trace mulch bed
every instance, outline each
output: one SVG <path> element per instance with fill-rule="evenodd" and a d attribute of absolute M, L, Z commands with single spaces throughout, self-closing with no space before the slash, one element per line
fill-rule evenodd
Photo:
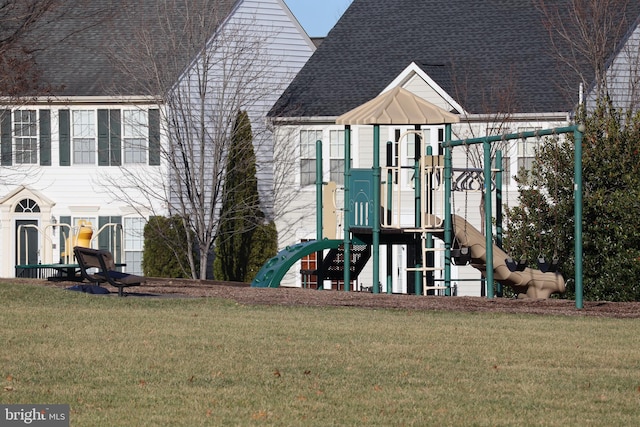
<path fill-rule="evenodd" d="M 128 297 L 211 297 L 229 299 L 241 304 L 254 305 L 302 306 L 317 307 L 327 306 L 336 307 L 357 307 L 373 309 L 433 310 L 439 311 L 512 313 L 523 314 L 602 317 L 619 318 L 640 318 L 640 302 L 623 303 L 611 302 L 594 302 L 584 301 L 584 309 L 577 309 L 573 300 L 554 299 L 536 300 L 497 298 L 491 300 L 479 297 L 452 297 L 374 294 L 366 292 L 323 291 L 295 288 L 250 288 L 248 284 L 212 281 L 200 281 L 177 279 L 151 279 L 143 286 L 124 289 Z M 7 283 L 26 283 L 52 287 L 66 288 L 75 284 L 68 282 L 50 282 L 45 280 L 27 279 L 1 279 Z M 108 287 L 112 291 L 112 295 L 117 295 L 117 289 Z"/>

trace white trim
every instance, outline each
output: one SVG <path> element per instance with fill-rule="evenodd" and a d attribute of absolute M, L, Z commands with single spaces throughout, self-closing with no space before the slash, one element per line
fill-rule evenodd
<path fill-rule="evenodd" d="M 270 117 L 268 118 L 272 123 L 280 126 L 285 125 L 307 125 L 311 124 L 326 125 L 336 125 L 336 121 L 339 116 L 317 116 L 295 117 Z"/>
<path fill-rule="evenodd" d="M 315 44 L 314 44 L 310 37 L 301 25 L 298 20 L 283 0 L 275 0 L 277 1 L 301 34 L 303 35 L 306 42 L 314 53 L 317 48 Z"/>
<path fill-rule="evenodd" d="M 71 105 L 94 104 L 135 104 L 154 105 L 159 106 L 163 104 L 162 98 L 158 96 L 153 96 L 133 95 L 131 96 L 51 96 L 45 97 L 41 96 L 29 97 L 20 99 L 4 97 L 0 97 L 0 105 L 4 105 L 17 106 L 14 108 L 22 108 L 22 105 Z"/>
<path fill-rule="evenodd" d="M 383 90 L 380 94 L 387 92 L 398 86 L 402 86 L 408 82 L 413 75 L 417 75 L 421 78 L 440 96 L 448 103 L 452 106 L 461 114 L 466 114 L 466 111 L 444 90 L 420 67 L 414 62 L 412 62 L 385 88 Z"/>
<path fill-rule="evenodd" d="M 68 210 L 73 214 L 79 214 L 77 213 L 85 214 L 91 212 L 97 212 L 100 210 L 100 206 L 68 206 Z"/>
<path fill-rule="evenodd" d="M 501 117 L 501 121 L 507 122 L 526 121 L 558 121 L 571 122 L 571 112 L 547 112 L 545 113 L 517 113 L 505 114 L 503 118 L 501 114 L 465 114 L 460 116 L 460 123 L 467 122 L 473 122 L 488 123 L 496 120 L 496 117 Z"/>

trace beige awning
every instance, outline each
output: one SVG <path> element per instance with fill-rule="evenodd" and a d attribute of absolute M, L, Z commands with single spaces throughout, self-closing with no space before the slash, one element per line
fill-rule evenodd
<path fill-rule="evenodd" d="M 443 124 L 460 122 L 458 116 L 420 98 L 409 91 L 400 87 L 396 87 L 392 90 L 381 95 L 342 115 L 336 119 L 336 124 L 345 125 L 402 125 Z"/>

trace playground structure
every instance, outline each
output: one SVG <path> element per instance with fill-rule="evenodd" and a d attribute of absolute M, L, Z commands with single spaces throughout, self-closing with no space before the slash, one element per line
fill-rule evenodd
<path fill-rule="evenodd" d="M 552 294 L 565 292 L 565 281 L 560 273 L 518 267 L 493 239 L 493 208 L 492 173 L 501 174 L 501 169 L 492 169 L 491 146 L 494 142 L 572 133 L 575 141 L 575 214 L 576 308 L 582 308 L 582 218 L 581 147 L 583 127 L 574 126 L 451 141 L 451 124 L 458 121 L 458 117 L 419 98 L 399 87 L 337 118 L 336 124 L 345 125 L 344 236 L 343 240 L 325 239 L 322 233 L 322 149 L 317 148 L 317 240 L 287 247 L 266 263 L 251 285 L 255 287 L 278 287 L 285 274 L 297 261 L 314 252 L 318 253 L 319 266 L 314 273 L 320 279 L 342 279 L 346 291 L 350 290 L 351 280 L 357 277 L 371 256 L 374 293 L 380 293 L 380 245 L 406 244 L 416 250 L 415 264 L 405 270 L 414 273 L 415 293 L 420 295 L 428 290 L 443 289 L 446 295 L 451 295 L 451 263 L 463 258 L 484 275 L 487 298 L 494 298 L 494 282 L 511 287 L 520 297 L 547 298 Z M 402 209 L 402 195 L 394 180 L 403 167 L 393 163 L 393 155 L 387 155 L 387 166 L 380 166 L 380 125 L 414 125 L 419 135 L 419 125 L 445 124 L 445 139 L 439 146 L 440 155 L 433 155 L 431 146 L 425 146 L 425 138 L 419 138 L 421 144 L 415 144 L 413 218 L 406 220 L 407 208 Z M 482 144 L 484 157 L 482 189 L 484 193 L 484 235 L 463 218 L 452 214 L 452 151 L 454 147 Z M 373 125 L 373 167 L 368 169 L 350 168 L 351 125 Z M 438 287 L 433 282 L 435 248 L 434 237 L 444 241 L 444 282 Z M 501 178 L 495 180 L 497 242 L 501 242 Z M 496 155 L 496 165 L 501 165 L 499 149 Z M 325 249 L 331 249 L 326 256 L 322 256 Z"/>

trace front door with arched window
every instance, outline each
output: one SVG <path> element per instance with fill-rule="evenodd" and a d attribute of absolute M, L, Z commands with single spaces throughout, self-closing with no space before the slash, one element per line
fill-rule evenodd
<path fill-rule="evenodd" d="M 39 205 L 32 199 L 26 198 L 19 201 L 14 210 L 15 218 L 15 227 L 16 233 L 15 237 L 16 259 L 16 264 L 21 265 L 37 264 L 39 261 L 39 235 L 38 230 L 40 211 Z"/>

